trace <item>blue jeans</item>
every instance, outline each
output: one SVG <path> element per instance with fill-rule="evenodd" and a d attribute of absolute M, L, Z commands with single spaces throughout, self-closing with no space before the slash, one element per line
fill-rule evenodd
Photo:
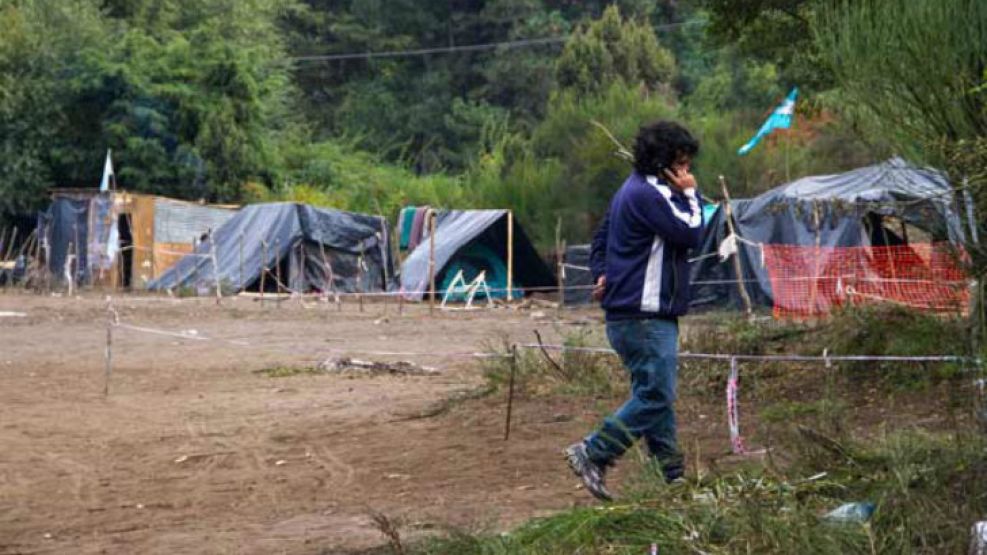
<path fill-rule="evenodd" d="M 608 339 L 630 374 L 631 397 L 614 413 L 605 419 L 600 429 L 586 438 L 585 442 L 590 459 L 601 465 L 613 464 L 638 438 L 643 437 L 650 453 L 661 466 L 667 480 L 673 480 L 683 474 L 683 458 L 677 447 L 674 405 L 676 399 L 678 326 L 675 321 L 656 318 L 607 322 L 606 327 Z"/>

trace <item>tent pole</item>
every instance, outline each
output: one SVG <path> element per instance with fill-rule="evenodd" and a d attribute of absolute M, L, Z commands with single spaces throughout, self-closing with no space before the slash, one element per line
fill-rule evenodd
<path fill-rule="evenodd" d="M 429 209 L 427 216 L 429 220 L 430 237 L 429 238 L 429 271 L 430 293 L 429 291 L 430 305 L 429 310 L 430 316 L 434 314 L 436 295 L 436 284 L 435 251 L 435 235 L 436 227 L 434 210 Z"/>
<path fill-rule="evenodd" d="M 507 233 L 507 282 L 506 286 L 507 292 L 507 301 L 510 302 L 513 300 L 513 278 L 514 262 L 513 241 L 514 231 L 513 210 L 508 210 Z"/>
<path fill-rule="evenodd" d="M 738 250 L 733 256 L 733 263 L 739 292 L 749 318 L 753 316 L 753 312 L 751 300 L 744 285 L 744 277 L 740 255 L 740 247 L 738 244 Z M 733 223 L 733 217 L 729 194 L 724 176 L 720 175 L 719 179 L 724 197 L 724 201 L 726 218 L 729 234 L 736 236 L 736 234 Z"/>

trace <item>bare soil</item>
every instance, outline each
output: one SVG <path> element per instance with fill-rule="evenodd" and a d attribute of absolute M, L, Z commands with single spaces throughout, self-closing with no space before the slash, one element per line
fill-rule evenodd
<path fill-rule="evenodd" d="M 119 296 L 112 303 L 123 324 L 183 334 L 184 338 L 114 327 L 109 395 L 104 397 L 107 312 L 105 300 L 94 292 L 75 299 L 0 292 L 0 312 L 21 312 L 27 316 L 0 316 L 0 553 L 353 553 L 386 543 L 372 516 L 385 515 L 405 538 L 459 529 L 502 530 L 539 515 L 592 501 L 565 468 L 560 449 L 589 431 L 616 400 L 519 396 L 514 403 L 512 437 L 504 441 L 505 401 L 502 393 L 457 403 L 447 401 L 484 387 L 483 362 L 468 355 L 531 340 L 535 329 L 552 342 L 572 323 L 599 325 L 601 314 L 591 310 L 566 313 L 566 323 L 556 322 L 552 309 L 428 313 L 428 307 L 369 304 L 363 309 L 290 301 L 263 305 L 250 298 L 174 300 Z M 723 454 L 729 447 L 721 402 L 683 399 L 679 416 L 683 447 L 695 455 Z M 406 360 L 438 369 L 436 375 L 337 375 L 321 373 L 273 377 L 264 369 L 306 368 L 342 355 L 373 361 Z M 613 478 L 618 487 L 627 470 L 625 464 Z"/>
<path fill-rule="evenodd" d="M 408 305 L 400 316 L 396 304 L 337 307 L 291 301 L 263 306 L 253 299 L 228 299 L 219 307 L 207 299 L 173 301 L 122 296 L 112 302 L 124 324 L 186 334 L 195 340 L 114 327 L 109 397 L 104 396 L 107 309 L 100 295 L 64 298 L 0 293 L 0 310 L 27 314 L 0 319 L 0 553 L 348 553 L 385 542 L 371 517 L 379 513 L 396 522 L 405 537 L 456 527 L 498 529 L 590 499 L 566 471 L 559 449 L 588 430 L 599 411 L 588 403 L 519 399 L 515 404 L 511 439 L 504 442 L 504 400 L 500 394 L 443 408 L 443 401 L 483 387 L 482 361 L 460 354 L 490 350 L 509 341 L 531 341 L 533 328 L 552 341 L 561 327 L 548 321 L 553 313 L 508 310 L 428 313 L 426 307 Z M 365 360 L 407 360 L 440 370 L 429 376 L 303 374 L 276 378 L 259 371 L 271 368 L 305 367 L 344 353 Z M 369 351 L 429 353 L 429 356 L 373 355 Z"/>

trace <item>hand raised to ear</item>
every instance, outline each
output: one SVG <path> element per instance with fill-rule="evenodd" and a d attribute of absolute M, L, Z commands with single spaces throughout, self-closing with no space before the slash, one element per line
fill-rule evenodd
<path fill-rule="evenodd" d="M 669 183 L 679 190 L 684 192 L 689 189 L 694 189 L 697 185 L 695 177 L 688 170 L 680 170 L 676 172 L 671 171 L 666 168 L 662 170 Z"/>

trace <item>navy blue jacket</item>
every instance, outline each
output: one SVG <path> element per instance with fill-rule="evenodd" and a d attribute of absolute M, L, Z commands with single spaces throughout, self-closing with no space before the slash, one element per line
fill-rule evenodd
<path fill-rule="evenodd" d="M 648 318 L 675 318 L 688 312 L 690 297 L 688 250 L 699 246 L 703 231 L 701 198 L 694 189 L 684 193 L 669 186 L 665 181 L 654 176 L 643 176 L 634 171 L 614 196 L 607 213 L 593 239 L 590 261 L 594 282 L 601 276 L 606 275 L 606 286 L 602 304 L 608 321 Z"/>

